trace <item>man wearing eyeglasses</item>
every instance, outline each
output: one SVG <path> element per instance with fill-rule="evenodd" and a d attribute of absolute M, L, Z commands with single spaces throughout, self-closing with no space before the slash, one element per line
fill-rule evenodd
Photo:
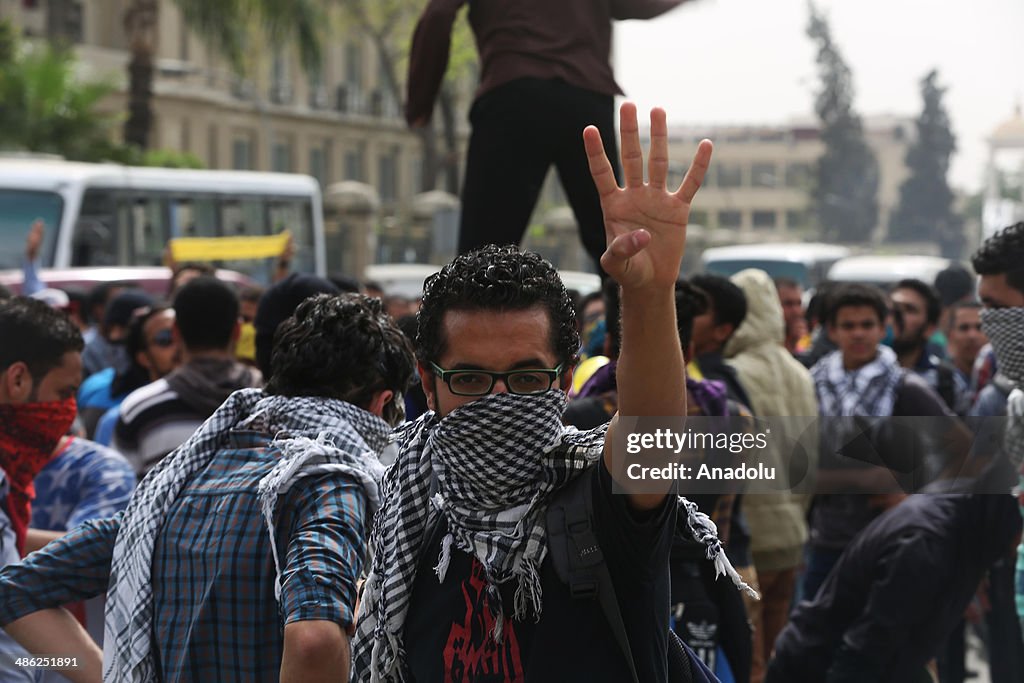
<path fill-rule="evenodd" d="M 458 257 L 426 281 L 416 339 L 419 373 L 431 412 L 397 430 L 400 453 L 382 483 L 386 498 L 369 540 L 374 560 L 364 588 L 353 649 L 354 680 L 631 681 L 631 668 L 596 600 L 573 600 L 552 569 L 545 518 L 548 501 L 576 477 L 592 474 L 594 529 L 613 581 L 639 681 L 666 679 L 669 599 L 668 560 L 676 512 L 664 493 L 612 495 L 612 446 L 617 418 L 605 429 L 583 432 L 562 428 L 561 418 L 580 344 L 572 303 L 553 266 L 536 254 L 491 245 Z M 625 188 L 618 187 L 596 128 L 584 130 L 585 147 L 604 213 L 607 245 L 601 265 L 621 286 L 622 347 L 618 366 L 619 414 L 633 416 L 685 416 L 684 365 L 675 322 L 675 285 L 684 249 L 689 206 L 709 164 L 712 145 L 703 141 L 679 190 L 666 190 L 667 135 L 664 111 L 651 112 L 652 142 L 646 184 L 635 107 L 627 102 L 620 111 Z"/>

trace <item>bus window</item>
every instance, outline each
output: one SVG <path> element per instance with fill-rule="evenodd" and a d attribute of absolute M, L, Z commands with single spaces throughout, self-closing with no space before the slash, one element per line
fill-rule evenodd
<path fill-rule="evenodd" d="M 291 199 L 289 200 L 270 200 L 269 207 L 270 233 L 277 234 L 284 230 L 290 230 L 295 248 L 295 253 L 292 264 L 292 271 L 311 273 L 315 272 L 315 249 L 312 225 L 312 203 L 306 199 Z"/>
<path fill-rule="evenodd" d="M 79 217 L 73 226 L 71 266 L 112 266 L 121 263 L 120 259 L 126 256 L 126 239 L 116 230 L 119 223 L 117 208 L 113 192 L 107 189 L 88 189 L 84 192 Z"/>
<path fill-rule="evenodd" d="M 127 263 L 134 265 L 160 265 L 168 238 L 166 201 L 161 197 L 153 195 L 136 197 L 127 200 L 129 208 L 131 237 L 130 236 L 131 252 Z"/>
<path fill-rule="evenodd" d="M 218 206 L 213 196 L 198 196 L 196 197 L 174 198 L 169 201 L 171 232 L 171 237 L 213 237 L 219 235 Z"/>
<path fill-rule="evenodd" d="M 221 204 L 222 228 L 221 234 L 225 236 L 255 236 L 268 234 L 267 227 L 266 204 L 262 198 L 249 198 L 243 199 L 231 198 L 223 200 Z"/>
<path fill-rule="evenodd" d="M 48 192 L 17 190 L 0 190 L 0 269 L 20 268 L 24 257 L 25 241 L 32 224 L 37 219 L 42 219 L 46 225 L 43 244 L 39 254 L 43 265 L 48 265 L 52 262 L 54 245 L 59 227 L 63 210 L 63 201 L 59 194 Z"/>

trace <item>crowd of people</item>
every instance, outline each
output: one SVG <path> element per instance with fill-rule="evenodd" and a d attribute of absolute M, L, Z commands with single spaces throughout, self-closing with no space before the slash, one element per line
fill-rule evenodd
<path fill-rule="evenodd" d="M 419 302 L 380 298 L 352 279 L 287 273 L 265 289 L 236 290 L 203 264 L 178 266 L 163 298 L 124 283 L 105 284 L 84 295 L 46 288 L 31 265 L 43 226 L 29 231 L 24 294 L 0 300 L 0 681 L 37 681 L 56 674 L 27 665 L 29 653 L 74 659 L 58 674 L 74 681 L 713 681 L 757 682 L 966 681 L 964 646 L 967 623 L 982 634 L 993 682 L 1024 680 L 1024 571 L 1014 574 L 1022 517 L 1010 490 L 1024 453 L 1024 318 L 1024 222 L 988 239 L 971 259 L 975 274 L 955 265 L 931 283 L 902 279 L 886 292 L 870 285 L 820 283 L 805 307 L 801 283 L 753 270 L 679 278 L 688 212 L 711 159 L 711 143 L 702 142 L 679 189 L 668 188 L 665 112 L 651 112 L 651 150 L 644 166 L 635 106 L 621 111 L 621 187 L 598 128 L 586 128 L 583 142 L 606 229 L 603 291 L 581 298 L 566 291 L 552 265 L 536 254 L 494 244 L 468 250 L 427 280 Z M 733 418 L 732 425 L 800 417 L 817 425 L 802 481 L 770 491 L 687 491 L 686 483 L 618 494 L 624 464 L 614 448 L 620 417 Z M 755 455 L 782 471 L 792 470 L 793 454 L 777 445 Z"/>

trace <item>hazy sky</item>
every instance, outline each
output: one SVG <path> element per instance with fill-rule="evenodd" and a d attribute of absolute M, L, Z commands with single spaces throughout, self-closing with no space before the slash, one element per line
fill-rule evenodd
<path fill-rule="evenodd" d="M 1011 116 L 1016 102 L 1024 102 L 1024 0 L 817 0 L 829 18 L 833 37 L 852 72 L 856 91 L 855 106 L 862 115 L 889 114 L 916 116 L 921 111 L 919 80 L 933 67 L 938 69 L 959 149 L 952 166 L 951 181 L 961 189 L 975 190 L 981 185 L 987 152 L 986 138 L 997 125 Z M 689 125 L 783 123 L 792 117 L 813 115 L 813 97 L 818 85 L 814 46 L 805 34 L 808 14 L 806 0 L 694 0 L 655 20 L 618 22 L 616 29 L 614 58 L 618 83 L 643 111 L 657 105 L 666 108 L 669 122 Z"/>

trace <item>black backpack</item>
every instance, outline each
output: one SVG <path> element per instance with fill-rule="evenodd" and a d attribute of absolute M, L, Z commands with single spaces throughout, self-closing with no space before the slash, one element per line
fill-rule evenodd
<path fill-rule="evenodd" d="M 572 599 L 597 599 L 630 669 L 633 683 L 640 683 L 637 673 L 629 641 L 610 574 L 593 527 L 593 477 L 598 475 L 599 464 L 591 468 L 557 493 L 548 505 L 546 516 L 549 552 L 557 577 L 568 585 Z M 668 630 L 668 683 L 718 683 L 717 679 L 672 629 Z"/>

